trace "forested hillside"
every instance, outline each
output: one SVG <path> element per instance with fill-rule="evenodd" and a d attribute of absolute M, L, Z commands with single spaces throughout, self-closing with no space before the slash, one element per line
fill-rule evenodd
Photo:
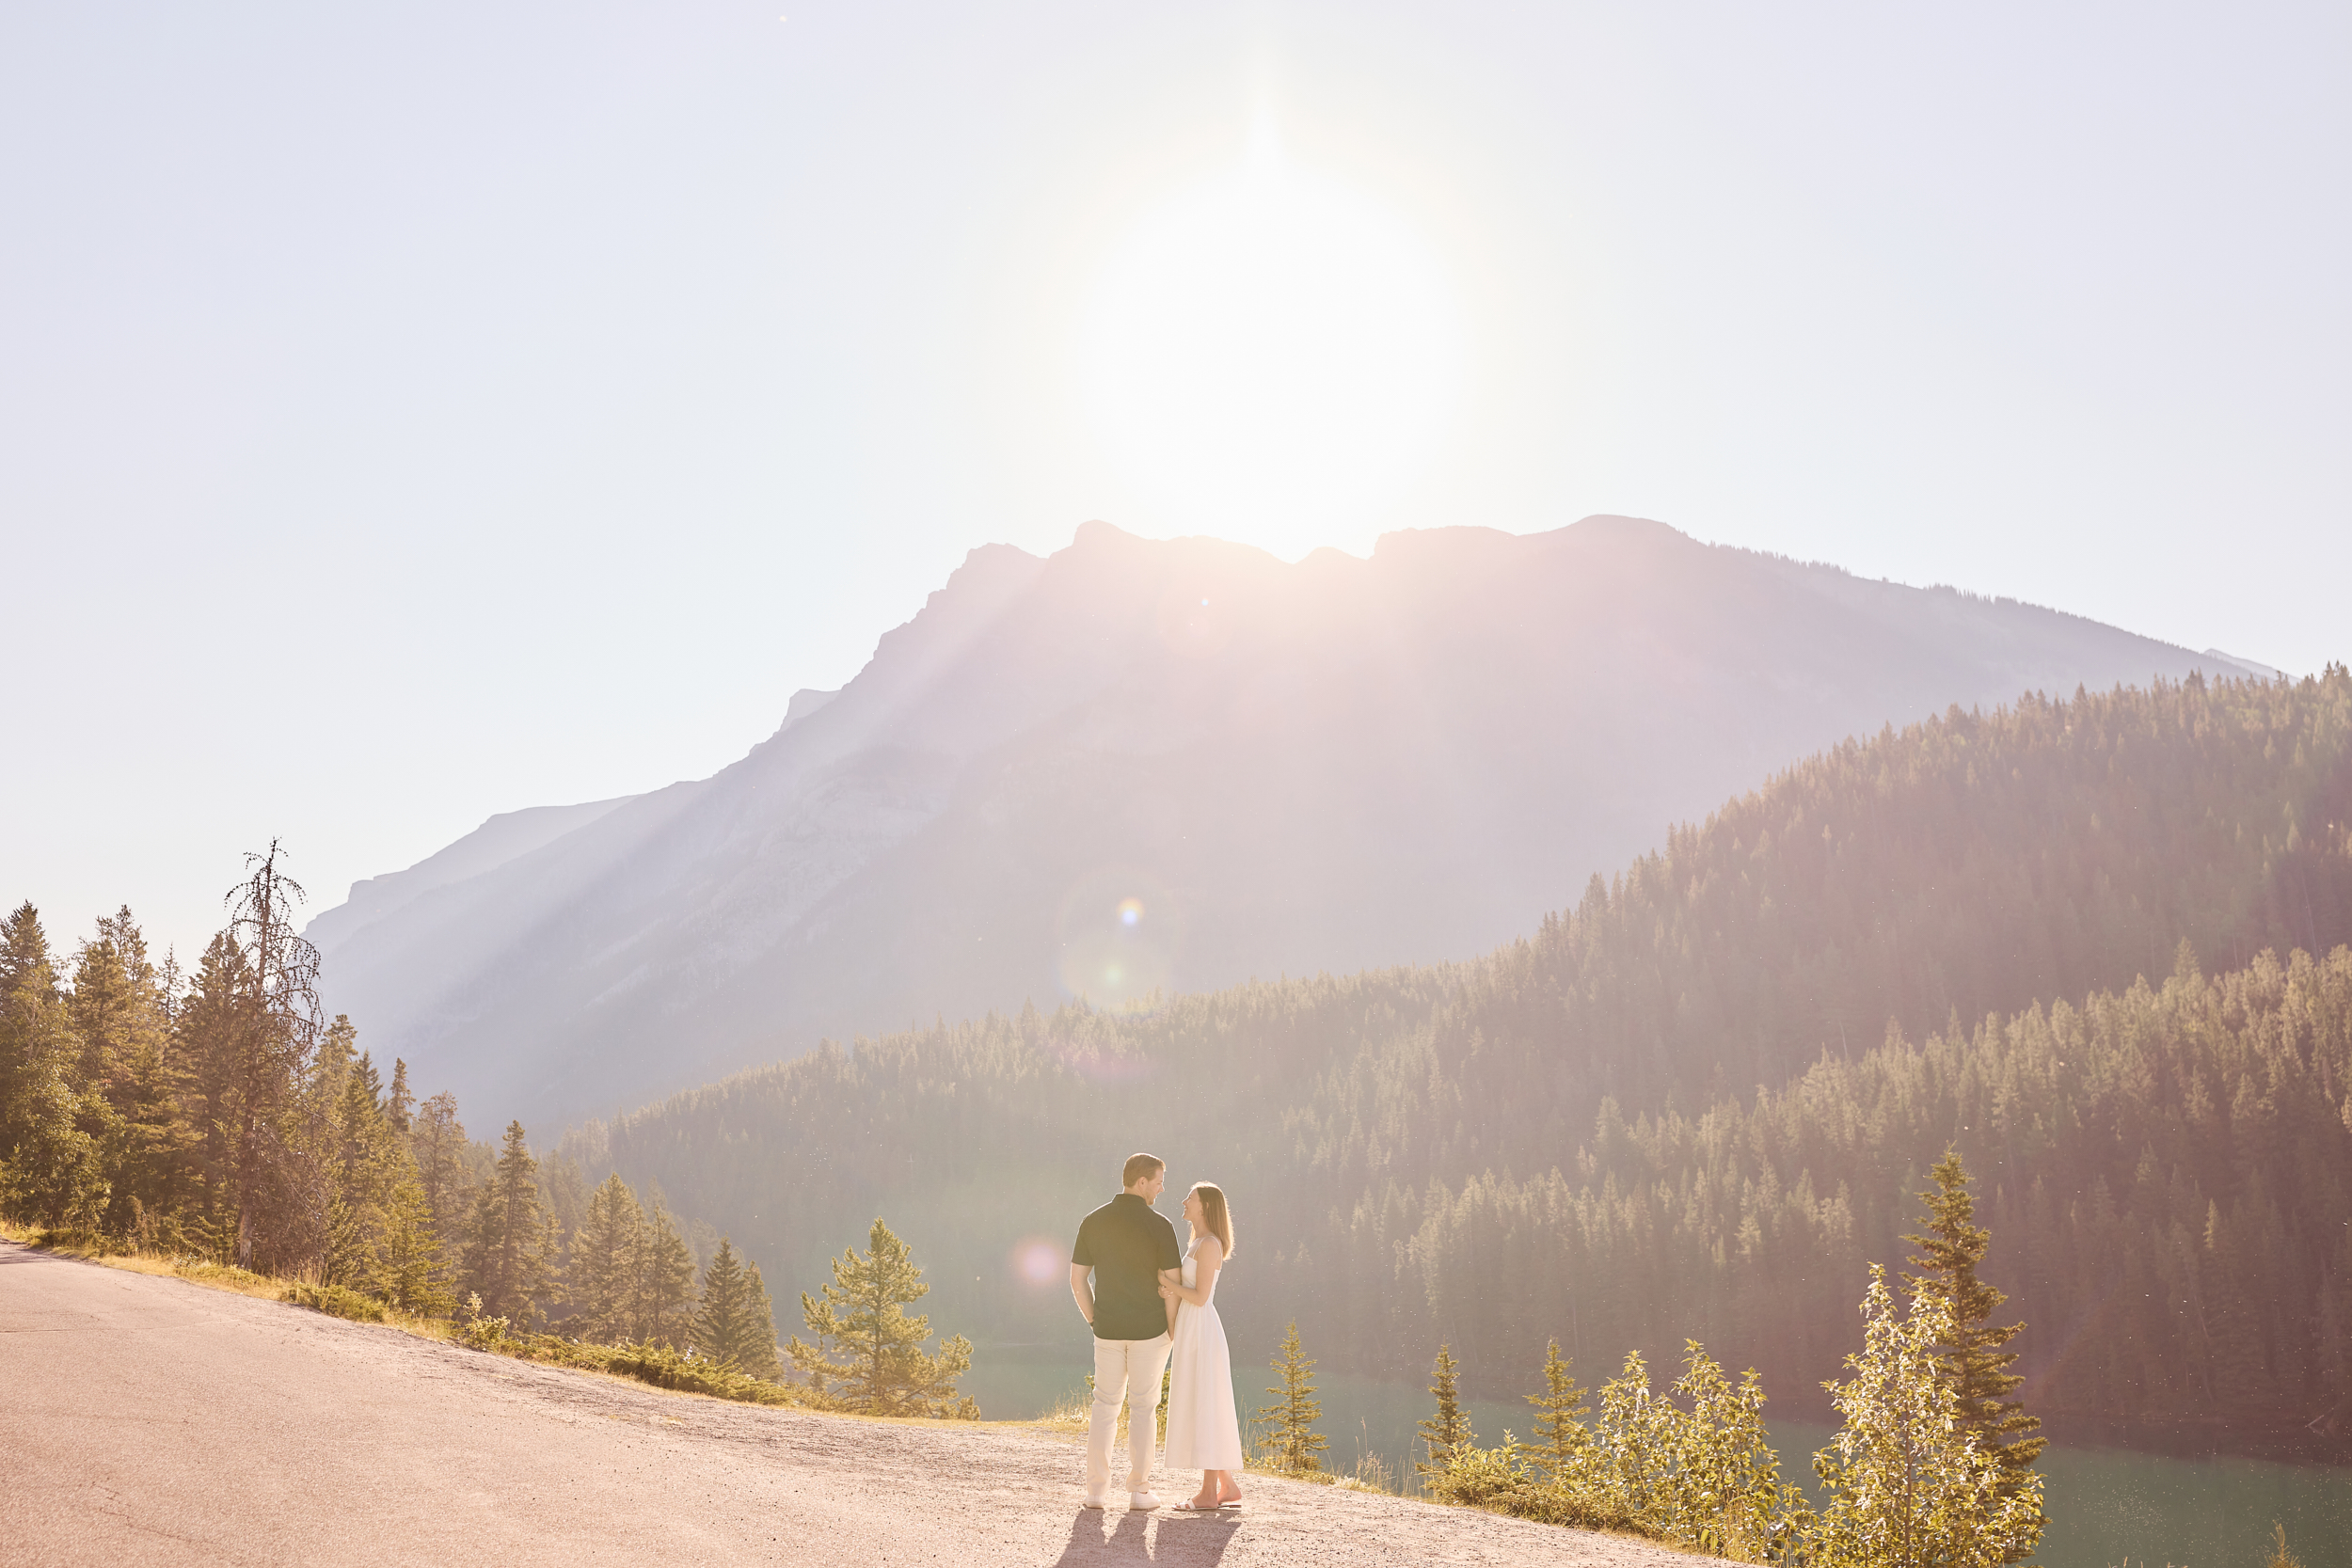
<path fill-rule="evenodd" d="M 1473 1365 L 1519 1367 L 1540 1359 L 1550 1334 L 1596 1364 L 1632 1345 L 1662 1362 L 1688 1336 L 1797 1391 L 1851 1348 L 1851 1325 L 1835 1307 L 1868 1261 L 1899 1259 L 1927 1167 L 1955 1147 L 1980 1179 L 1978 1216 L 1995 1237 L 1985 1269 L 2033 1331 L 2020 1340 L 2033 1409 L 2138 1421 L 2316 1420 L 2337 1433 L 2352 1422 L 2352 947 L 2317 963 L 2300 950 L 2207 980 L 2184 946 L 2172 976 L 1937 1034 L 1916 1045 L 1897 1037 L 1855 1059 L 1825 1058 L 1788 1087 L 1686 1115 L 1624 1118 L 1611 1101 L 1571 1162 L 1527 1181 L 1486 1174 L 1453 1189 L 1391 1189 L 1351 1216 L 1344 1250 L 1346 1331 L 1354 1343 L 1414 1345 L 1447 1337 Z"/>
<path fill-rule="evenodd" d="M 930 1028 L 746 1073 L 597 1129 L 575 1147 L 738 1237 L 797 1287 L 879 1212 L 941 1262 L 938 1315 L 984 1340 L 1038 1342 L 1067 1326 L 1059 1276 L 1030 1282 L 1013 1265 L 1025 1236 L 1057 1241 L 1135 1147 L 1168 1155 L 1173 1180 L 1219 1179 L 1232 1195 L 1247 1240 L 1221 1307 L 1246 1337 L 1298 1315 L 1322 1356 L 1372 1371 L 1422 1367 L 1439 1335 L 1464 1348 L 1472 1383 L 1519 1384 L 1550 1332 L 1582 1344 L 1587 1366 L 1693 1335 L 1770 1368 L 1774 1396 L 1802 1409 L 1845 1349 L 1864 1258 L 1887 1260 L 1927 1164 L 1954 1139 L 1984 1179 L 1996 1251 L 1988 1270 L 2035 1325 L 2020 1342 L 2047 1402 L 2088 1413 L 2306 1422 L 2344 1399 L 2342 1254 L 2352 1129 L 2344 1125 L 2346 958 L 2313 962 L 2352 936 L 2352 676 L 2338 666 L 2299 685 L 2189 682 L 1961 714 L 1836 748 L 1728 806 L 1503 951 L 1469 964 L 1248 985 L 1116 1017 L 1076 1007 Z"/>

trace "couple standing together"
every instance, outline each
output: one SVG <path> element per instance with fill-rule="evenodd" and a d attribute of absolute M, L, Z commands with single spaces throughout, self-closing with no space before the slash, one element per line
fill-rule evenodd
<path fill-rule="evenodd" d="M 1240 1505 L 1243 1456 L 1227 1341 L 1212 1301 L 1218 1274 L 1232 1253 L 1233 1230 L 1225 1195 L 1212 1182 L 1195 1183 L 1183 1204 L 1190 1243 L 1180 1251 L 1172 1225 L 1152 1208 L 1166 1185 L 1165 1162 L 1139 1152 L 1125 1162 L 1121 1194 L 1084 1218 L 1072 1255 L 1071 1284 L 1078 1307 L 1094 1329 L 1095 1373 L 1089 1424 L 1085 1505 L 1104 1506 L 1114 1435 L 1122 1402 L 1129 1409 L 1128 1483 L 1131 1509 L 1147 1510 L 1160 1506 L 1150 1489 L 1162 1369 L 1169 1369 L 1166 1460 L 1171 1468 L 1202 1470 L 1201 1489 L 1182 1507 L 1201 1512 Z"/>

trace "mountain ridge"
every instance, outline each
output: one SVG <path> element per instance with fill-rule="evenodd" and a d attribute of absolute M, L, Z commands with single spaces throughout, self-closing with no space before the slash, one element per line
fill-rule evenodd
<path fill-rule="evenodd" d="M 1044 559 L 1002 545 L 977 547 L 840 692 L 791 707 L 779 730 L 721 773 L 620 801 L 471 877 L 433 884 L 362 926 L 342 909 L 322 915 L 328 1004 L 356 1017 L 372 1043 L 501 1117 L 575 1120 L 839 1036 L 1080 993 L 1106 1003 L 1247 977 L 1470 955 L 1527 928 L 1597 871 L 1654 844 L 1663 830 L 1823 744 L 1945 708 L 2217 668 L 2217 659 L 2035 606 L 1861 579 L 1838 569 L 1704 544 L 1653 520 L 1599 516 L 1538 535 L 1470 528 L 1391 532 L 1363 560 L 1325 549 L 1289 565 L 1249 546 L 1206 539 L 1146 541 L 1096 522 Z"/>

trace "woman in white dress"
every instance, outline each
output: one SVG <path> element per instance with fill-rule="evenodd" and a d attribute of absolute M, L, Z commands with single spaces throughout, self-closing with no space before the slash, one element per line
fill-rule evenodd
<path fill-rule="evenodd" d="M 1200 1492 L 1182 1507 L 1202 1511 L 1239 1506 L 1243 1496 L 1235 1479 L 1244 1463 L 1227 1339 L 1212 1300 L 1219 1275 L 1233 1251 L 1233 1230 L 1225 1194 L 1213 1183 L 1195 1183 L 1183 1206 L 1192 1234 L 1182 1263 L 1182 1286 L 1163 1282 L 1159 1290 L 1171 1307 L 1171 1366 L 1165 1453 L 1169 1468 L 1200 1468 L 1204 1473 Z"/>

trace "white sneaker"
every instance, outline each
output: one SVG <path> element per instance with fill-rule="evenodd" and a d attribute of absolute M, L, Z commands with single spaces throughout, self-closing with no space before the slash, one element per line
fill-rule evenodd
<path fill-rule="evenodd" d="M 1155 1495 L 1147 1491 L 1131 1493 L 1129 1508 L 1135 1511 L 1148 1511 L 1156 1509 L 1161 1505 Z"/>
<path fill-rule="evenodd" d="M 1084 1498 L 1082 1504 L 1083 1508 L 1100 1510 L 1105 1507 L 1105 1501 L 1104 1497 L 1098 1495 L 1089 1494 Z"/>

